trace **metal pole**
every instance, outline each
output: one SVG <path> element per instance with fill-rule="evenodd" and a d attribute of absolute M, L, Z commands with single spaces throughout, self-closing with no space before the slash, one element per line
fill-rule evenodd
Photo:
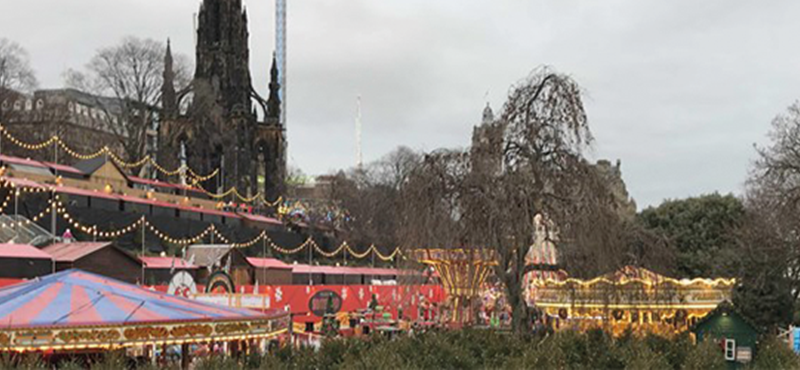
<path fill-rule="evenodd" d="M 18 213 L 18 200 L 20 193 L 19 188 L 14 188 L 14 213 L 15 231 L 18 235 L 19 230 Z"/>
<path fill-rule="evenodd" d="M 146 232 L 145 228 L 146 226 L 144 220 L 143 220 L 141 228 L 141 233 L 142 231 L 141 238 L 141 257 L 144 257 L 145 253 L 145 238 Z M 141 285 L 144 286 L 145 280 L 145 265 L 146 264 L 142 263 L 141 275 Z"/>
<path fill-rule="evenodd" d="M 58 164 L 58 141 L 54 141 L 54 162 L 57 166 Z M 56 167 L 54 168 L 55 172 L 55 176 L 58 177 L 58 167 Z M 57 135 L 56 138 L 58 138 Z"/>
<path fill-rule="evenodd" d="M 313 285 L 313 274 L 311 270 L 313 255 L 313 248 L 309 242 L 308 246 L 309 252 L 309 285 Z"/>
<path fill-rule="evenodd" d="M 57 232 L 56 229 L 57 224 L 56 223 L 56 208 L 57 210 L 56 201 L 56 194 L 54 190 L 51 194 L 51 232 L 53 236 L 54 240 L 55 240 Z M 54 257 L 52 260 L 52 273 L 56 273 L 56 261 Z"/>

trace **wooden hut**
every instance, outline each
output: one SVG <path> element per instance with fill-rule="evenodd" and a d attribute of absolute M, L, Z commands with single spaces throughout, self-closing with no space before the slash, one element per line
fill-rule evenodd
<path fill-rule="evenodd" d="M 0 278 L 9 279 L 28 279 L 50 274 L 52 271 L 52 257 L 48 254 L 31 245 L 25 244 L 0 244 Z"/>
<path fill-rule="evenodd" d="M 126 252 L 109 242 L 73 242 L 69 243 L 58 243 L 46 246 L 42 250 L 52 256 L 56 263 L 56 271 L 59 271 L 76 268 L 130 283 L 140 282 L 142 275 L 142 262 L 136 257 Z"/>
<path fill-rule="evenodd" d="M 292 284 L 292 266 L 274 258 L 267 258 L 247 257 L 247 261 L 252 265 L 254 280 L 260 285 L 288 285 Z"/>
<path fill-rule="evenodd" d="M 145 256 L 147 257 L 139 257 L 144 265 L 145 275 L 145 284 L 150 285 L 168 285 L 170 282 L 174 273 L 181 271 L 185 271 L 196 281 L 199 267 L 184 260 L 178 257 Z"/>
<path fill-rule="evenodd" d="M 232 279 L 235 286 L 249 285 L 253 283 L 251 272 L 252 267 L 243 253 L 238 249 L 226 244 L 211 244 L 203 245 L 198 244 L 187 247 L 186 259 L 192 261 L 197 266 L 201 268 L 198 271 L 197 278 L 199 283 L 205 283 L 211 272 L 218 270 L 226 269 Z"/>
<path fill-rule="evenodd" d="M 690 329 L 696 337 L 698 343 L 707 340 L 711 340 L 718 344 L 723 350 L 729 369 L 738 369 L 743 367 L 752 360 L 755 354 L 759 332 L 756 326 L 736 309 L 731 302 L 726 300 L 720 303 L 716 308 L 694 324 Z"/>

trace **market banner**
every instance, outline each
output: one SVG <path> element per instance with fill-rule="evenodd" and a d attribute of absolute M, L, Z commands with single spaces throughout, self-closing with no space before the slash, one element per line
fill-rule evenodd
<path fill-rule="evenodd" d="M 239 293 L 231 294 L 198 293 L 191 297 L 204 302 L 224 305 L 232 307 L 265 310 L 287 308 L 294 316 L 294 322 L 316 322 L 322 319 L 318 311 L 326 309 L 328 297 L 333 297 L 336 313 L 353 312 L 367 309 L 374 295 L 378 305 L 383 306 L 383 311 L 390 313 L 395 319 L 401 309 L 404 317 L 411 319 L 418 319 L 421 305 L 424 309 L 432 305 L 439 305 L 446 299 L 442 285 L 275 285 L 273 286 L 246 286 L 238 287 Z"/>

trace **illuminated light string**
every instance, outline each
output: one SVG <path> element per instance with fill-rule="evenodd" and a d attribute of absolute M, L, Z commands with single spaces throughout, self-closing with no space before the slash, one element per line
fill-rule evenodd
<path fill-rule="evenodd" d="M 550 285 L 563 286 L 569 284 L 576 284 L 582 287 L 590 287 L 599 283 L 614 285 L 623 285 L 631 283 L 640 283 L 649 286 L 657 285 L 663 283 L 670 283 L 682 286 L 687 286 L 699 283 L 707 285 L 732 285 L 737 281 L 734 279 L 727 279 L 723 278 L 711 279 L 702 278 L 686 279 L 677 279 L 666 277 L 661 277 L 655 280 L 636 278 L 629 278 L 623 277 L 618 282 L 601 276 L 587 281 L 571 278 L 561 281 L 550 278 L 540 281 L 534 283 L 541 286 Z"/>
<path fill-rule="evenodd" d="M 12 197 L 16 193 L 18 197 L 19 194 L 14 191 L 9 191 L 5 199 L 0 207 L 0 213 L 4 213 L 3 212 L 10 202 L 10 201 Z"/>
<path fill-rule="evenodd" d="M 127 162 L 120 157 L 106 146 L 91 154 L 82 154 L 69 147 L 64 141 L 57 136 L 53 136 L 46 141 L 36 144 L 31 144 L 23 142 L 12 135 L 4 126 L 0 125 L 0 130 L 4 136 L 16 145 L 29 150 L 39 150 L 53 145 L 57 145 L 68 154 L 73 157 L 83 160 L 93 159 L 107 154 L 118 166 L 125 168 L 137 168 L 149 163 L 158 171 L 167 176 L 173 176 L 181 174 L 185 172 L 191 177 L 193 182 L 197 188 L 207 195 L 217 199 L 223 198 L 233 193 L 237 198 L 246 203 L 250 203 L 256 201 L 260 201 L 270 207 L 274 207 L 281 203 L 283 199 L 280 197 L 274 201 L 270 201 L 265 198 L 261 192 L 251 197 L 246 197 L 241 194 L 236 187 L 232 187 L 226 192 L 219 194 L 212 193 L 202 188 L 199 184 L 217 176 L 220 172 L 219 168 L 206 175 L 200 175 L 195 171 L 186 165 L 182 165 L 174 170 L 168 170 L 156 162 L 149 154 L 134 162 Z"/>
<path fill-rule="evenodd" d="M 216 169 L 209 174 L 204 176 L 199 175 L 193 170 L 189 167 L 187 165 L 186 169 L 190 175 L 190 176 L 194 178 L 194 181 L 199 182 L 203 182 L 208 180 L 216 176 L 219 172 L 219 168 Z"/>
<path fill-rule="evenodd" d="M 50 200 L 47 207 L 34 217 L 25 220 L 8 223 L 0 223 L 0 229 L 11 228 L 15 228 L 19 226 L 24 226 L 29 225 L 34 222 L 36 222 L 40 219 L 46 216 L 52 210 L 53 204 L 52 200 Z"/>
<path fill-rule="evenodd" d="M 102 155 L 107 154 L 114 162 L 122 167 L 129 168 L 139 167 L 147 163 L 151 164 L 160 172 L 168 176 L 182 174 L 184 170 L 199 181 L 205 181 L 214 177 L 220 172 L 218 168 L 207 175 L 199 175 L 193 170 L 185 165 L 181 165 L 175 170 L 169 170 L 160 165 L 148 155 L 134 162 L 127 162 L 118 156 L 106 146 L 91 154 L 86 154 L 80 153 L 69 147 L 62 139 L 55 135 L 40 143 L 26 143 L 13 136 L 3 125 L 0 125 L 0 133 L 14 144 L 22 148 L 29 150 L 40 150 L 51 146 L 56 145 L 63 149 L 69 155 L 82 160 L 97 158 Z"/>
<path fill-rule="evenodd" d="M 213 223 L 198 234 L 192 237 L 184 238 L 176 238 L 168 235 L 159 229 L 143 216 L 127 226 L 111 230 L 101 230 L 95 225 L 87 225 L 80 222 L 68 212 L 66 206 L 61 202 L 60 195 L 56 194 L 54 199 L 48 200 L 48 206 L 42 211 L 31 219 L 10 223 L 0 223 L 0 228 L 14 227 L 18 225 L 28 225 L 39 220 L 50 212 L 55 204 L 56 214 L 60 216 L 78 231 L 103 238 L 116 238 L 135 231 L 143 226 L 147 228 L 160 239 L 169 243 L 183 245 L 195 243 L 201 240 L 211 233 L 220 239 L 225 244 L 229 244 L 237 248 L 247 248 L 263 240 L 267 242 L 270 247 L 281 254 L 296 254 L 307 248 L 311 247 L 325 257 L 334 257 L 346 251 L 359 260 L 366 257 L 371 253 L 375 253 L 376 257 L 383 261 L 390 261 L 401 253 L 399 247 L 388 255 L 381 254 L 373 244 L 364 252 L 358 253 L 345 241 L 334 251 L 326 252 L 319 246 L 313 238 L 309 237 L 301 244 L 293 248 L 284 248 L 273 242 L 265 230 L 249 241 L 234 243 L 219 231 Z M 26 189 L 20 186 L 18 190 Z"/>
<path fill-rule="evenodd" d="M 261 192 L 259 192 L 255 195 L 251 197 L 246 197 L 242 195 L 236 187 L 232 187 L 225 191 L 221 193 L 213 193 L 205 189 L 198 183 L 203 181 L 201 180 L 197 180 L 196 178 L 194 186 L 202 192 L 207 195 L 214 199 L 219 199 L 224 198 L 232 194 L 241 201 L 245 203 L 251 203 L 255 201 L 259 201 L 269 207 L 274 207 L 278 205 L 283 201 L 283 197 L 279 196 L 275 201 L 269 201 L 265 198 Z"/>
<path fill-rule="evenodd" d="M 328 258 L 334 257 L 344 250 L 344 249 L 348 247 L 346 242 L 344 242 L 336 249 L 330 252 L 328 252 L 324 251 L 312 238 L 311 243 L 311 244 L 316 252 Z"/>

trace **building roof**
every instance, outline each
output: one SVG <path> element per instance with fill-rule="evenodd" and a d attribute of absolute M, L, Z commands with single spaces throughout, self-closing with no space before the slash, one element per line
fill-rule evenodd
<path fill-rule="evenodd" d="M 73 262 L 97 251 L 101 249 L 112 245 L 112 242 L 73 242 L 71 243 L 57 243 L 44 247 L 42 250 L 52 256 L 57 262 Z"/>
<path fill-rule="evenodd" d="M 120 200 L 120 197 L 115 194 L 99 190 L 90 190 L 67 186 L 57 186 L 56 191 L 60 193 L 98 198 L 113 200 Z"/>
<path fill-rule="evenodd" d="M 339 270 L 334 266 L 317 265 L 299 264 L 292 265 L 293 273 L 316 274 L 343 274 L 343 271 Z"/>
<path fill-rule="evenodd" d="M 368 275 L 391 276 L 402 274 L 400 270 L 383 268 L 361 267 L 354 267 L 317 265 L 295 264 L 296 265 L 291 265 L 295 273 L 329 274 L 336 275 Z"/>
<path fill-rule="evenodd" d="M 146 268 L 151 269 L 197 269 L 200 267 L 190 263 L 178 257 L 172 257 L 164 256 L 166 257 L 156 256 L 144 256 L 139 258 L 144 264 Z"/>
<path fill-rule="evenodd" d="M 0 289 L 0 324 L 5 328 L 55 327 L 132 325 L 159 322 L 184 322 L 217 320 L 263 318 L 264 314 L 249 310 L 224 307 L 154 291 L 76 269 L 72 269 Z"/>
<path fill-rule="evenodd" d="M 716 308 L 708 313 L 693 324 L 689 329 L 690 331 L 695 332 L 702 326 L 709 322 L 718 315 L 731 314 L 735 315 L 742 319 L 742 321 L 753 329 L 754 332 L 759 333 L 760 331 L 758 326 L 746 316 L 739 311 L 729 300 L 725 300 L 718 304 Z"/>
<path fill-rule="evenodd" d="M 237 212 L 237 214 L 247 220 L 260 222 L 273 224 L 278 225 L 283 225 L 283 222 L 275 218 L 244 212 Z"/>
<path fill-rule="evenodd" d="M 195 265 L 203 267 L 212 266 L 218 263 L 226 255 L 232 250 L 232 246 L 228 244 L 196 244 L 188 247 L 186 253 L 186 258 L 194 261 Z"/>
<path fill-rule="evenodd" d="M 247 261 L 253 266 L 257 268 L 282 269 L 292 270 L 292 266 L 274 258 L 265 258 L 251 257 L 247 257 Z"/>
<path fill-rule="evenodd" d="M 105 156 L 100 156 L 88 159 L 80 161 L 73 166 L 86 175 L 91 175 L 108 162 L 112 164 L 121 174 L 127 178 L 127 174 L 112 160 L 110 160 Z"/>
<path fill-rule="evenodd" d="M 169 183 L 169 182 L 160 181 L 156 179 L 149 179 L 136 176 L 128 176 L 128 180 L 134 183 L 142 184 L 147 185 L 158 188 L 163 188 L 178 189 L 196 192 L 201 193 L 200 191 L 194 188 L 185 185 Z"/>
<path fill-rule="evenodd" d="M 82 174 L 84 173 L 74 167 L 66 165 L 43 161 L 39 161 L 28 158 L 23 158 L 4 155 L 0 155 L 0 159 L 3 163 L 19 165 L 41 168 L 46 169 L 51 173 L 55 170 L 62 172 L 69 172 L 77 174 Z"/>
<path fill-rule="evenodd" d="M 51 255 L 29 244 L 12 244 L 0 244 L 0 258 L 8 258 L 45 259 L 50 260 L 52 259 Z"/>

